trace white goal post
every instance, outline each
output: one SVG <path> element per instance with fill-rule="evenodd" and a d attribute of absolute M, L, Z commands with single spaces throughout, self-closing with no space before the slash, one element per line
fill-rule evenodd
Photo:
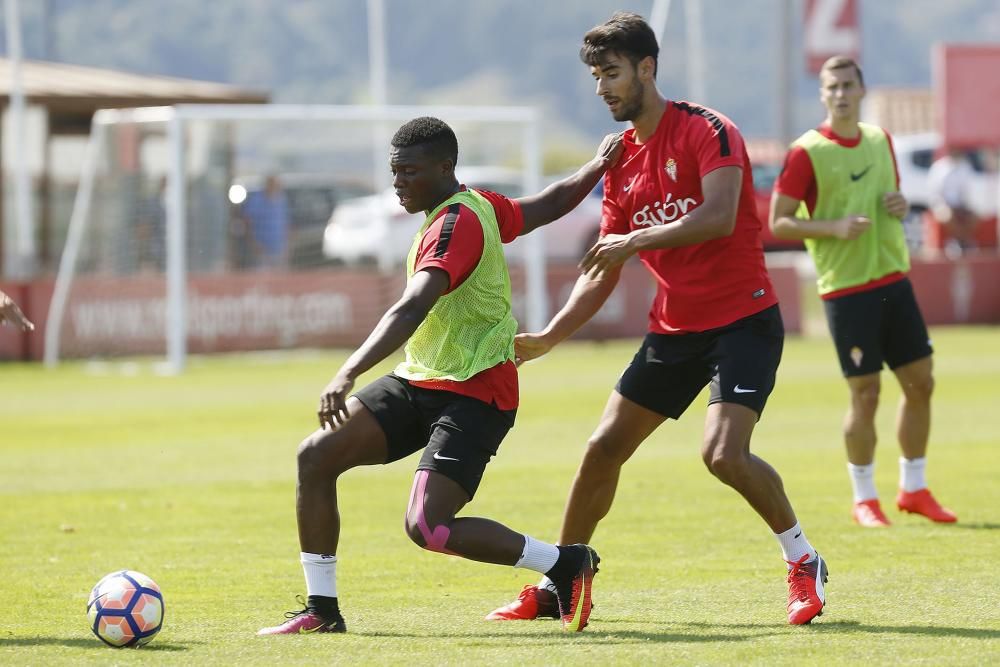
<path fill-rule="evenodd" d="M 167 372 L 182 372 L 188 353 L 190 303 L 189 280 L 192 241 L 189 237 L 191 209 L 199 204 L 189 200 L 191 135 L 196 126 L 214 123 L 258 123 L 290 128 L 313 123 L 320 128 L 352 123 L 371 132 L 371 175 L 375 193 L 389 185 L 387 162 L 391 129 L 417 116 L 436 116 L 450 124 L 475 122 L 483 135 L 502 128 L 520 138 L 506 141 L 518 151 L 517 165 L 523 194 L 540 191 L 542 180 L 540 121 L 537 109 L 524 107 L 419 106 L 263 105 L 186 105 L 98 111 L 95 116 L 51 300 L 44 342 L 44 363 L 52 367 L 67 354 L 60 341 L 72 317 L 68 317 L 74 298 L 73 284 L 79 274 L 82 248 L 95 218 L 102 223 L 107 215 L 94 209 L 96 180 L 113 181 L 116 175 L 107 168 L 108 155 L 121 147 L 108 148 L 114 129 L 124 126 L 155 129 L 164 136 L 164 216 L 162 254 L 163 299 L 143 309 L 139 317 L 163 327 Z M 526 327 L 535 331 L 544 325 L 548 314 L 544 236 L 536 233 L 517 241 L 524 268 L 523 316 Z M 106 338 L 114 337 L 113 323 L 104 323 Z M 129 275 L 119 270 L 114 279 L 127 281 Z M 457 127 L 462 162 L 463 131 Z M 136 210 L 135 200 L 129 206 L 113 208 Z"/>

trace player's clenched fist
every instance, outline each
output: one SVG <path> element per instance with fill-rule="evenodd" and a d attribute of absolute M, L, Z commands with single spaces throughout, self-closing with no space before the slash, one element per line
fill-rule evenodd
<path fill-rule="evenodd" d="M 846 240 L 852 240 L 857 238 L 871 227 L 871 219 L 865 216 L 847 216 L 837 221 L 835 228 L 835 237 Z"/>
<path fill-rule="evenodd" d="M 885 193 L 883 196 L 883 204 L 890 215 L 897 218 L 902 218 L 907 214 L 909 206 L 907 201 L 903 195 L 897 191 Z"/>

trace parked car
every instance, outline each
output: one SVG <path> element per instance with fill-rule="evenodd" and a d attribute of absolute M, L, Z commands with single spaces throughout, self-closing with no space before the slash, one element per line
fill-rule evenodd
<path fill-rule="evenodd" d="M 383 266 L 400 265 L 404 263 L 414 237 L 425 219 L 424 214 L 409 214 L 402 208 L 393 190 L 389 188 L 378 194 L 343 201 L 335 208 L 323 234 L 323 254 L 327 258 L 350 265 L 377 263 Z M 600 197 L 592 195 L 571 212 L 558 221 L 544 228 L 547 259 L 577 261 L 597 237 L 601 213 Z M 489 190 L 514 198 L 522 195 L 522 177 L 520 171 L 498 167 L 473 167 L 458 167 L 456 174 L 460 182 L 474 188 Z"/>
<path fill-rule="evenodd" d="M 771 231 L 769 223 L 770 205 L 774 185 L 781 171 L 782 163 L 773 160 L 756 162 L 751 164 L 754 189 L 754 199 L 757 213 L 761 223 L 761 241 L 765 251 L 804 250 L 804 245 L 801 240 L 776 238 Z"/>
<path fill-rule="evenodd" d="M 324 228 L 331 214 L 339 202 L 358 198 L 371 192 L 371 188 L 362 182 L 322 173 L 287 173 L 276 175 L 288 200 L 289 216 L 289 265 L 294 268 L 308 268 L 322 263 L 324 259 L 321 251 Z M 252 193 L 264 189 L 264 176 L 251 176 L 236 179 L 229 189 L 229 201 L 237 207 Z"/>

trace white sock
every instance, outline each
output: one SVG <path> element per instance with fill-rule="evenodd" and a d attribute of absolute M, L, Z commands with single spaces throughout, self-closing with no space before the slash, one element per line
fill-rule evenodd
<path fill-rule="evenodd" d="M 813 560 L 817 554 L 805 536 L 800 524 L 797 522 L 793 527 L 781 533 L 774 534 L 781 546 L 784 560 L 790 562 L 797 562 L 804 554 L 809 556 L 806 562 Z"/>
<path fill-rule="evenodd" d="M 926 469 L 926 457 L 911 459 L 900 457 L 899 461 L 900 471 L 900 487 L 903 491 L 910 492 L 918 491 L 927 487 L 925 475 Z"/>
<path fill-rule="evenodd" d="M 874 472 L 875 464 L 873 463 L 866 465 L 856 465 L 847 463 L 850 477 L 852 484 L 855 503 L 867 500 L 877 499 L 878 495 L 874 483 Z"/>
<path fill-rule="evenodd" d="M 336 566 L 337 560 L 336 556 L 328 554 L 317 554 L 301 552 L 300 559 L 306 580 L 307 594 L 335 598 L 337 597 L 336 580 Z"/>
<path fill-rule="evenodd" d="M 556 588 L 554 582 L 546 576 L 543 576 L 540 581 L 537 585 L 537 588 L 547 590 L 551 592 L 555 593 Z"/>
<path fill-rule="evenodd" d="M 553 545 L 539 541 L 525 534 L 525 543 L 521 556 L 514 567 L 529 569 L 545 574 L 544 573 L 552 569 L 559 557 L 559 551 L 557 547 Z"/>

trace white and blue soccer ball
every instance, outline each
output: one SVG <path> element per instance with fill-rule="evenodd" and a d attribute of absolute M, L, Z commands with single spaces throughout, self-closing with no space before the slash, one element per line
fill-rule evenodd
<path fill-rule="evenodd" d="M 157 584 L 149 577 L 141 573 L 129 570 L 121 570 L 106 575 L 92 588 L 87 605 L 87 616 L 93 633 L 103 642 L 114 647 L 139 647 L 151 641 L 161 629 L 165 611 L 162 594 Z"/>

